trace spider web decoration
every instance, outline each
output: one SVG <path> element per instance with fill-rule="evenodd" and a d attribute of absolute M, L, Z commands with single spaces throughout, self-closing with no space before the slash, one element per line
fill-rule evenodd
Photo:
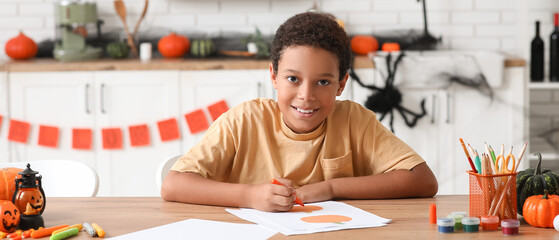
<path fill-rule="evenodd" d="M 386 57 L 386 62 L 388 74 L 386 78 L 386 83 L 383 89 L 376 86 L 363 84 L 352 68 L 350 70 L 350 76 L 357 81 L 360 86 L 373 90 L 374 93 L 368 97 L 365 103 L 365 107 L 380 115 L 379 121 L 382 121 L 387 114 L 391 117 L 389 123 L 391 131 L 394 133 L 393 120 L 394 122 L 394 110 L 396 110 L 402 117 L 408 127 L 413 128 L 416 124 L 418 120 L 426 115 L 425 104 L 425 98 L 420 102 L 422 112 L 418 114 L 402 106 L 402 94 L 396 86 L 394 86 L 394 80 L 397 67 L 400 62 L 405 55 L 402 51 L 397 57 L 393 66 L 391 68 L 392 56 L 390 52 Z"/>

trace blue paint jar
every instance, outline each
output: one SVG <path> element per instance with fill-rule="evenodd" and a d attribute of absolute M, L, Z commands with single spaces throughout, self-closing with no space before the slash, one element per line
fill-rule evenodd
<path fill-rule="evenodd" d="M 455 220 L 451 218 L 439 218 L 437 219 L 438 231 L 441 233 L 453 233 L 454 231 Z"/>
<path fill-rule="evenodd" d="M 462 219 L 462 223 L 464 231 L 465 232 L 479 232 L 480 218 L 474 217 L 466 217 Z"/>

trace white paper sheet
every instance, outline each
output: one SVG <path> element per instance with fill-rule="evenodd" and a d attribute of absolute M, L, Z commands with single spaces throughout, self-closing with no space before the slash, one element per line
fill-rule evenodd
<path fill-rule="evenodd" d="M 260 211 L 252 209 L 225 209 L 230 213 L 245 220 L 253 222 L 280 232 L 285 235 L 291 235 L 312 233 L 356 228 L 377 227 L 384 226 L 392 220 L 384 218 L 344 203 L 331 201 L 312 204 L 307 204 L 304 206 L 317 206 L 323 209 L 307 212 L 277 212 L 273 213 Z M 335 215 L 335 218 L 343 221 L 335 222 L 313 223 L 304 220 L 317 217 L 320 218 L 326 215 Z"/>
<path fill-rule="evenodd" d="M 244 224 L 223 222 L 197 219 L 189 219 L 181 221 L 148 229 L 119 236 L 109 239 L 120 240 L 167 239 L 230 239 L 257 240 L 268 239 L 278 232 L 256 224 Z"/>

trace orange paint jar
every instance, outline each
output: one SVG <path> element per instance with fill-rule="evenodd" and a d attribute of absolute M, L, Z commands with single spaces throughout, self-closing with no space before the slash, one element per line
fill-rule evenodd
<path fill-rule="evenodd" d="M 498 230 L 499 222 L 499 218 L 496 216 L 482 216 L 481 219 L 481 225 L 483 230 Z"/>

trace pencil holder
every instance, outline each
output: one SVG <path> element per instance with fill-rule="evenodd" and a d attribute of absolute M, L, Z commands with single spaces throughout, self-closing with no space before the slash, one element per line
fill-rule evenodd
<path fill-rule="evenodd" d="M 517 219 L 517 204 L 516 181 L 516 173 L 488 175 L 483 175 L 468 171 L 469 177 L 469 215 L 472 217 L 477 217 L 493 215 L 498 216 L 500 220 L 507 219 Z"/>

